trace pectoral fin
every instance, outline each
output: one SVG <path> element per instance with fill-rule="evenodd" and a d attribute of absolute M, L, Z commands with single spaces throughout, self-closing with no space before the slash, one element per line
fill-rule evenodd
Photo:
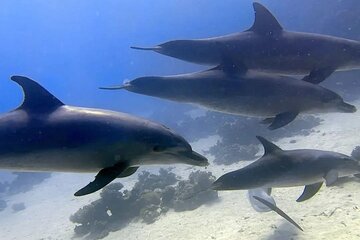
<path fill-rule="evenodd" d="M 321 187 L 323 183 L 324 182 L 320 182 L 309 185 L 306 185 L 302 194 L 296 201 L 299 202 L 301 202 L 309 199 L 315 195 L 319 190 Z"/>
<path fill-rule="evenodd" d="M 266 118 L 260 121 L 260 124 L 263 124 L 268 125 L 272 123 L 275 119 L 275 117 L 268 117 L 270 118 Z"/>
<path fill-rule="evenodd" d="M 83 196 L 97 191 L 104 187 L 115 179 L 128 168 L 128 164 L 123 162 L 115 165 L 111 167 L 105 168 L 99 171 L 99 172 L 96 176 L 94 181 L 91 182 L 83 188 L 78 191 L 73 195 L 78 196 Z"/>
<path fill-rule="evenodd" d="M 327 67 L 325 68 L 315 69 L 311 71 L 309 75 L 306 76 L 301 80 L 315 84 L 319 84 L 320 83 L 330 76 L 335 70 L 333 67 Z"/>
<path fill-rule="evenodd" d="M 326 186 L 330 186 L 334 184 L 338 179 L 338 171 L 334 170 L 330 170 L 325 176 L 324 179 L 325 177 Z"/>
<path fill-rule="evenodd" d="M 122 178 L 127 177 L 133 174 L 137 171 L 139 167 L 129 167 L 123 171 L 119 176 L 118 174 L 118 178 Z"/>
<path fill-rule="evenodd" d="M 253 196 L 253 198 L 265 205 L 272 210 L 281 216 L 289 222 L 295 226 L 302 231 L 304 230 L 292 219 L 284 212 L 275 205 L 270 202 L 269 202 L 264 199 L 257 196 Z"/>
<path fill-rule="evenodd" d="M 288 124 L 294 120 L 298 115 L 300 113 L 296 112 L 284 112 L 275 116 L 274 120 L 268 128 L 271 130 L 274 130 L 282 127 Z"/>

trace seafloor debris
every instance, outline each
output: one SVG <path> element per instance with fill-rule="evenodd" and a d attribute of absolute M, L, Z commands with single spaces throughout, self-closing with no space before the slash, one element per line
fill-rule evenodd
<path fill-rule="evenodd" d="M 192 172 L 187 180 L 179 180 L 173 172 L 161 168 L 158 175 L 145 171 L 138 175 L 138 181 L 131 190 L 122 189 L 124 186 L 120 183 L 113 183 L 104 188 L 100 194 L 101 198 L 83 207 L 70 217 L 71 221 L 77 224 L 74 230 L 76 237 L 80 237 L 85 236 L 89 239 L 99 239 L 103 238 L 109 234 L 109 232 L 118 230 L 125 226 L 131 221 L 137 219 L 149 224 L 154 222 L 163 214 L 172 209 L 176 211 L 182 211 L 193 210 L 204 204 L 212 202 L 218 198 L 217 192 L 209 189 L 215 178 L 210 172 L 200 171 Z"/>

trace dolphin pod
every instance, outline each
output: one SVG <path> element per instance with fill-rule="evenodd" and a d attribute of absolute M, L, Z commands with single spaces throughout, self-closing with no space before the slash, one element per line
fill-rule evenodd
<path fill-rule="evenodd" d="M 136 93 L 179 102 L 195 104 L 216 111 L 237 115 L 261 117 L 270 130 L 278 129 L 292 122 L 299 114 L 336 112 L 351 113 L 356 112 L 356 107 L 346 102 L 336 93 L 318 85 L 334 72 L 360 68 L 360 42 L 342 38 L 324 35 L 286 31 L 268 9 L 256 1 L 253 5 L 255 12 L 255 19 L 252 27 L 243 32 L 217 37 L 194 40 L 176 40 L 163 43 L 153 47 L 130 47 L 139 50 L 148 50 L 193 63 L 212 66 L 213 68 L 200 72 L 168 76 L 150 76 L 137 78 L 122 85 L 102 88 L 110 90 L 123 89 Z M 272 210 L 301 230 L 304 230 L 277 206 L 271 194 L 271 188 L 278 187 L 305 186 L 303 193 L 296 201 L 300 202 L 309 199 L 320 189 L 324 180 L 328 186 L 332 184 L 340 177 L 360 173 L 359 163 L 350 157 L 339 153 L 307 149 L 303 150 L 284 151 L 264 138 L 258 137 L 266 150 L 263 157 L 244 168 L 221 176 L 213 185 L 213 190 L 234 190 L 247 189 L 250 202 L 255 210 L 261 212 Z M 305 75 L 301 80 L 282 75 Z"/>
<path fill-rule="evenodd" d="M 271 130 L 277 129 L 286 125 L 293 121 L 300 113 L 316 113 L 337 112 L 352 113 L 356 111 L 356 107 L 344 102 L 342 98 L 337 94 L 325 88 L 307 81 L 300 81 L 289 77 L 240 69 L 235 73 L 229 74 L 219 67 L 209 70 L 195 73 L 161 77 L 154 76 L 148 77 L 141 77 L 128 82 L 121 86 L 106 87 L 102 89 L 124 89 L 132 92 L 180 102 L 196 104 L 207 108 L 216 111 L 238 115 L 260 117 L 265 118 L 263 123 L 269 124 L 268 128 Z"/>
<path fill-rule="evenodd" d="M 292 122 L 300 114 L 336 112 L 351 113 L 356 112 L 356 107 L 345 102 L 337 93 L 318 85 L 334 72 L 360 68 L 360 42 L 326 35 L 285 31 L 281 25 L 268 9 L 256 1 L 253 5 L 255 12 L 255 19 L 252 27 L 245 31 L 224 36 L 194 40 L 176 40 L 163 43 L 153 47 L 131 47 L 140 50 L 149 50 L 186 61 L 204 65 L 212 65 L 211 69 L 200 72 L 169 76 L 151 76 L 137 78 L 120 86 L 107 87 L 103 89 L 123 89 L 136 93 L 179 102 L 195 104 L 216 111 L 238 115 L 260 117 L 270 130 L 278 129 Z M 35 81 L 23 76 L 14 76 L 10 78 L 22 87 L 24 94 L 24 101 L 19 107 L 0 116 L 0 169 L 23 171 L 96 172 L 95 180 L 76 192 L 74 196 L 82 196 L 98 191 L 117 178 L 123 178 L 134 174 L 141 165 L 182 163 L 197 166 L 207 166 L 208 162 L 205 157 L 193 151 L 189 143 L 182 137 L 163 125 L 123 113 L 99 109 L 78 107 L 66 105 Z M 264 148 L 264 155 L 256 161 L 241 169 L 224 174 L 213 183 L 212 189 L 219 191 L 230 190 L 248 190 L 248 198 L 253 208 L 259 212 L 274 211 L 299 229 L 303 230 L 299 225 L 279 208 L 271 194 L 272 188 L 300 186 L 305 186 L 303 192 L 296 201 L 303 202 L 313 197 L 325 182 L 328 187 L 334 184 L 339 177 L 360 174 L 360 165 L 358 161 L 346 155 L 334 152 L 311 149 L 283 150 L 263 137 L 257 136 Z M 285 75 L 301 75 L 306 75 L 300 80 Z"/>
<path fill-rule="evenodd" d="M 177 40 L 166 42 L 157 46 L 149 48 L 133 47 L 134 49 L 151 50 L 158 53 L 194 63 L 215 66 L 222 64 L 241 66 L 245 65 L 247 68 L 266 72 L 286 74 L 303 74 L 308 76 L 315 83 L 321 82 L 335 71 L 342 70 L 356 69 L 360 68 L 360 42 L 337 37 L 317 34 L 285 31 L 277 20 L 268 9 L 256 1 L 253 5 L 255 12 L 255 19 L 253 25 L 248 30 L 238 33 L 217 37 L 195 40 Z"/>
<path fill-rule="evenodd" d="M 98 109 L 77 107 L 66 105 L 33 80 L 20 76 L 13 76 L 11 79 L 20 85 L 24 92 L 24 101 L 18 108 L 0 116 L 0 168 L 18 171 L 51 171 L 74 172 L 98 172 L 94 181 L 75 193 L 77 197 L 97 191 L 115 179 L 129 176 L 136 172 L 139 166 L 151 164 L 166 164 L 181 163 L 199 166 L 204 166 L 208 165 L 207 159 L 194 151 L 186 140 L 166 127 L 150 121 L 119 112 Z"/>
<path fill-rule="evenodd" d="M 204 72 L 160 77 L 155 76 L 138 78 L 121 86 L 107 87 L 102 89 L 125 89 L 132 92 L 166 99 L 181 102 L 196 104 L 216 111 L 245 116 L 252 116 L 266 118 L 261 122 L 268 125 L 269 130 L 278 129 L 292 122 L 300 113 L 356 112 L 355 106 L 345 103 L 340 96 L 333 92 L 317 85 L 323 81 L 334 71 L 356 68 L 360 68 L 360 42 L 316 34 L 289 32 L 284 30 L 273 15 L 262 5 L 256 2 L 253 4 L 255 11 L 255 20 L 253 26 L 248 30 L 240 33 L 219 37 L 197 40 L 178 40 L 167 42 L 151 48 L 132 47 L 136 49 L 152 50 L 163 54 L 195 63 L 217 65 Z M 307 74 L 301 81 L 277 74 Z"/>

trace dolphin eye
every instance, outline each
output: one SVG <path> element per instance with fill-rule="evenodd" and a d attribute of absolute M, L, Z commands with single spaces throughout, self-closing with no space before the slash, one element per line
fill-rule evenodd
<path fill-rule="evenodd" d="M 161 152 L 165 150 L 166 148 L 164 146 L 156 145 L 158 146 L 154 146 L 153 149 L 154 152 Z"/>

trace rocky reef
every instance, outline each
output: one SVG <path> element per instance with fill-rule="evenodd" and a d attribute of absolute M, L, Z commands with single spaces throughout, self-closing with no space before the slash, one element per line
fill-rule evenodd
<path fill-rule="evenodd" d="M 313 131 L 312 128 L 319 125 L 322 119 L 310 115 L 306 116 L 301 116 L 292 123 L 271 133 L 271 137 L 268 137 L 269 131 L 264 127 L 260 126 L 259 119 L 254 118 L 236 117 L 230 117 L 229 115 L 225 121 L 218 121 L 218 128 L 216 133 L 222 138 L 216 145 L 209 149 L 208 153 L 212 154 L 215 158 L 214 162 L 217 164 L 222 164 L 227 165 L 244 160 L 253 160 L 256 154 L 260 149 L 260 145 L 258 141 L 255 137 L 256 135 L 265 136 L 271 141 L 275 141 L 281 138 L 297 135 L 307 136 Z"/>
<path fill-rule="evenodd" d="M 104 188 L 100 194 L 101 198 L 83 207 L 70 217 L 70 220 L 76 224 L 74 231 L 76 237 L 85 237 L 88 239 L 101 239 L 108 235 L 110 232 L 119 230 L 134 220 L 150 224 L 154 222 L 171 209 L 175 211 L 184 211 L 193 210 L 204 204 L 210 203 L 219 198 L 217 192 L 209 189 L 211 184 L 215 181 L 215 177 L 209 172 L 201 171 L 192 172 L 187 180 L 180 180 L 173 172 L 164 169 L 160 169 L 159 173 L 155 174 L 145 171 L 138 175 L 138 180 L 131 190 L 123 189 L 125 187 L 120 183 L 113 183 Z"/>

